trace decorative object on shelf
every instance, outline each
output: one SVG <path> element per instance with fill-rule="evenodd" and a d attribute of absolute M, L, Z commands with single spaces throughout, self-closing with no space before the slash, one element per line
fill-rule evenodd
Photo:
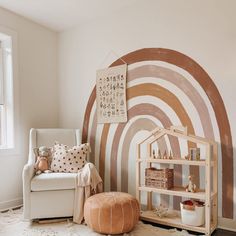
<path fill-rule="evenodd" d="M 146 168 L 145 171 L 145 186 L 150 187 L 158 188 L 163 189 L 169 189 L 173 188 L 173 169 L 166 168 L 162 169 L 150 168 Z"/>
<path fill-rule="evenodd" d="M 170 149 L 169 158 L 169 159 L 173 159 L 172 151 Z"/>
<path fill-rule="evenodd" d="M 182 223 L 193 226 L 200 226 L 204 224 L 205 222 L 205 203 L 200 201 L 194 200 L 187 200 L 180 203 L 181 215 L 181 217 Z"/>
<path fill-rule="evenodd" d="M 97 119 L 98 123 L 110 123 L 127 122 L 126 94 L 126 82 L 127 64 L 123 64 L 123 65 L 111 67 L 106 69 L 100 70 L 97 71 L 96 90 L 97 112 Z"/>
<path fill-rule="evenodd" d="M 184 157 L 186 161 L 187 160 L 190 160 L 190 155 L 189 154 Z"/>
<path fill-rule="evenodd" d="M 196 184 L 194 184 L 192 180 L 193 178 L 190 174 L 188 177 L 189 182 L 185 189 L 186 189 L 186 192 L 192 192 L 192 193 L 196 192 L 197 189 Z"/>
<path fill-rule="evenodd" d="M 200 148 L 190 148 L 190 155 L 189 153 L 191 160 L 195 160 L 199 161 L 200 159 Z"/>
<path fill-rule="evenodd" d="M 167 152 L 165 151 L 163 155 L 163 159 L 167 159 Z"/>
<path fill-rule="evenodd" d="M 160 149 L 158 151 L 158 158 L 161 159 L 162 159 L 162 155 Z"/>
<path fill-rule="evenodd" d="M 154 212 L 157 216 L 161 218 L 166 217 L 168 212 L 168 208 L 164 206 L 161 204 L 156 208 L 155 208 Z"/>
<path fill-rule="evenodd" d="M 154 160 L 156 158 L 155 154 L 155 150 L 153 150 L 153 154 L 152 152 L 153 156 Z"/>

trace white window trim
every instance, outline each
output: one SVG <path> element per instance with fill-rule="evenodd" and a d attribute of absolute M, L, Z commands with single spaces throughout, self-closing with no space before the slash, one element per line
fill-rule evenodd
<path fill-rule="evenodd" d="M 20 108 L 19 93 L 18 69 L 18 53 L 17 36 L 17 32 L 14 31 L 10 29 L 0 25 L 0 33 L 6 34 L 7 35 L 11 37 L 12 41 L 12 65 L 13 71 L 12 75 L 13 87 L 13 109 L 14 115 L 13 119 L 14 147 L 12 148 L 0 149 L 0 158 L 3 157 L 8 156 L 19 155 L 21 147 L 20 146 L 20 137 L 19 139 L 20 131 L 20 125 L 19 112 Z"/>

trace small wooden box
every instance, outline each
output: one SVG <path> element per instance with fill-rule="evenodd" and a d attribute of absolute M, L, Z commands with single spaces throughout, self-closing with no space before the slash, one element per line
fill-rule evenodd
<path fill-rule="evenodd" d="M 145 171 L 145 186 L 150 187 L 165 189 L 169 189 L 173 188 L 173 169 L 166 168 L 162 169 L 150 168 L 146 168 Z"/>

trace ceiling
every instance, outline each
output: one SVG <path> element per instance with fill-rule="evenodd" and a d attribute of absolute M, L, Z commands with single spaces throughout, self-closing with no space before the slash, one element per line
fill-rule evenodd
<path fill-rule="evenodd" d="M 133 4 L 136 0 L 0 0 L 0 7 L 2 7 L 25 17 L 32 20 L 53 30 L 60 32 L 76 26 L 87 21 L 93 20 L 98 17 L 101 17 L 121 9 L 129 5 Z"/>

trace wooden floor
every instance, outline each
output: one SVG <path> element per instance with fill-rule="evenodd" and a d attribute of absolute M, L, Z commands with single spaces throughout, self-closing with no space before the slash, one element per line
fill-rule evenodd
<path fill-rule="evenodd" d="M 212 235 L 213 236 L 236 236 L 236 232 L 234 232 L 226 230 L 221 229 L 217 229 L 217 231 L 216 229 Z M 152 224 L 153 226 L 157 226 L 158 227 L 170 229 L 171 227 L 161 225 L 149 222 L 143 221 L 143 223 Z M 194 232 L 188 232 L 194 235 L 202 235 L 202 234 Z"/>

